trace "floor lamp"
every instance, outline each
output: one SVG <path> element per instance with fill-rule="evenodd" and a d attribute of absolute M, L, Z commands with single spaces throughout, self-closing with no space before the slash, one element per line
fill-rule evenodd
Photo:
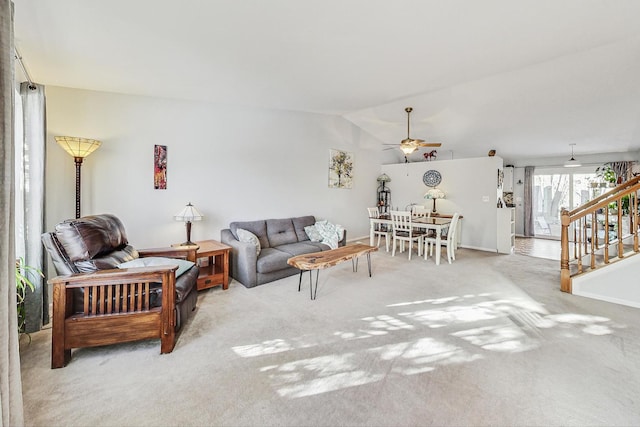
<path fill-rule="evenodd" d="M 75 217 L 79 218 L 81 214 L 81 166 L 84 158 L 100 147 L 101 142 L 96 140 L 77 137 L 61 136 L 56 136 L 55 138 L 58 144 L 68 153 L 73 156 L 76 168 L 76 208 Z"/>

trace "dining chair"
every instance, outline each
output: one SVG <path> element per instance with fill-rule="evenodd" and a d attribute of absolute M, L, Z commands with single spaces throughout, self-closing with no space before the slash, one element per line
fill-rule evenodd
<path fill-rule="evenodd" d="M 379 247 L 381 238 L 382 237 L 386 238 L 385 239 L 386 252 L 389 252 L 389 248 L 390 240 L 392 237 L 392 233 L 390 229 L 387 225 L 381 224 L 375 224 L 374 229 L 374 238 L 376 234 L 378 236 L 377 247 Z M 374 207 L 372 208 L 367 208 L 368 212 L 369 218 L 379 218 L 379 212 L 378 208 Z"/>
<path fill-rule="evenodd" d="M 450 265 L 453 259 L 455 262 L 455 251 L 457 244 L 456 232 L 460 214 L 456 212 L 453 215 L 451 222 L 447 228 L 448 229 L 442 231 L 440 244 L 447 247 L 447 260 Z M 433 249 L 436 245 L 436 237 L 429 236 L 425 236 L 423 244 L 424 244 L 425 258 L 426 260 L 427 249 L 429 252 L 429 256 L 433 256 Z M 436 248 L 436 250 L 441 250 L 441 248 Z"/>
<path fill-rule="evenodd" d="M 424 206 L 418 205 L 414 205 L 412 209 L 412 212 L 413 216 L 418 217 L 430 217 L 431 215 L 431 209 L 428 208 Z"/>
<path fill-rule="evenodd" d="M 431 214 L 431 209 L 421 205 L 414 205 L 412 208 L 412 214 L 413 218 L 430 218 Z M 419 231 L 423 231 L 426 235 L 434 236 L 434 230 L 426 230 L 426 231 L 422 228 L 415 227 L 413 228 Z"/>
<path fill-rule="evenodd" d="M 409 242 L 409 253 L 408 258 L 411 259 L 412 249 L 413 243 L 416 242 L 418 247 L 418 256 L 422 255 L 421 254 L 425 232 L 422 230 L 414 230 L 412 223 L 412 216 L 410 211 L 391 211 L 390 214 L 392 221 L 393 244 L 392 255 L 394 257 L 398 240 L 401 244 L 400 248 L 400 252 L 404 252 L 404 242 Z"/>

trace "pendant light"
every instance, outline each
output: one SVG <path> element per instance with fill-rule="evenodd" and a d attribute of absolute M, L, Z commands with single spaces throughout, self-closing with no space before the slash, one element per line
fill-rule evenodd
<path fill-rule="evenodd" d="M 580 162 L 575 159 L 574 156 L 574 149 L 573 147 L 577 144 L 573 143 L 572 143 L 568 145 L 572 146 L 571 147 L 571 157 L 566 163 L 565 161 L 564 167 L 568 167 L 568 168 L 581 166 Z"/>

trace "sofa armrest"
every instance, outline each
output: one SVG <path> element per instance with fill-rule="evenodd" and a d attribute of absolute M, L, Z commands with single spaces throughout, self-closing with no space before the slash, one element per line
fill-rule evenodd
<path fill-rule="evenodd" d="M 159 257 L 176 258 L 185 259 L 189 261 L 196 262 L 196 259 L 198 246 L 178 246 L 174 247 L 155 248 L 143 249 L 138 249 L 139 257 L 148 257 L 152 256 Z"/>
<path fill-rule="evenodd" d="M 100 270 L 96 272 L 58 276 L 48 281 L 53 287 L 52 368 L 61 368 L 70 360 L 72 347 L 105 345 L 141 339 L 154 338 L 161 338 L 161 353 L 171 352 L 175 344 L 175 335 L 176 315 L 175 311 L 176 283 L 175 272 L 178 266 L 160 266 L 123 269 Z M 151 283 L 162 283 L 162 308 L 151 308 L 149 295 Z M 72 292 L 74 288 L 83 288 L 85 297 L 82 313 L 74 313 Z M 84 325 L 92 324 L 90 330 Z"/>
<path fill-rule="evenodd" d="M 344 246 L 346 245 L 347 237 L 347 229 L 343 230 L 343 237 L 338 243 L 338 245 L 339 247 Z"/>
<path fill-rule="evenodd" d="M 230 254 L 230 268 L 231 276 L 247 287 L 252 287 L 257 285 L 257 260 L 256 247 L 250 243 L 241 242 L 235 238 L 230 229 L 223 229 L 221 232 L 221 242 L 231 247 Z"/>

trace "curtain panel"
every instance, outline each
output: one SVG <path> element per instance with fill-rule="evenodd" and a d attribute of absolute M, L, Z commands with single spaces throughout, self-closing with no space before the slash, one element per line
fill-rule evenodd
<path fill-rule="evenodd" d="M 16 223 L 17 239 L 16 246 L 25 252 L 17 251 L 19 255 L 24 256 L 26 264 L 44 272 L 44 252 L 40 237 L 44 229 L 45 171 L 46 147 L 46 103 L 44 86 L 23 81 L 20 86 L 20 92 L 22 107 L 22 127 L 23 132 L 22 145 L 17 140 L 16 149 L 18 155 L 17 170 L 17 201 L 22 204 L 16 207 Z M 27 292 L 25 298 L 25 332 L 29 333 L 39 331 L 43 324 L 49 323 L 48 294 L 45 280 L 40 276 L 32 274 L 31 279 L 35 288 L 33 292 Z"/>
<path fill-rule="evenodd" d="M 535 236 L 535 227 L 533 211 L 533 181 L 535 166 L 526 166 L 524 172 L 524 208 L 523 206 L 524 219 L 523 224 L 524 228 L 523 232 L 525 236 Z"/>
<path fill-rule="evenodd" d="M 14 117 L 15 65 L 13 31 L 13 3 L 9 0 L 0 0 L 0 173 L 2 177 L 0 184 L 0 356 L 0 427 L 9 426 L 19 426 L 24 424 L 21 376 L 18 340 L 19 339 L 16 300 L 15 273 L 15 237 L 14 198 L 15 194 Z"/>

